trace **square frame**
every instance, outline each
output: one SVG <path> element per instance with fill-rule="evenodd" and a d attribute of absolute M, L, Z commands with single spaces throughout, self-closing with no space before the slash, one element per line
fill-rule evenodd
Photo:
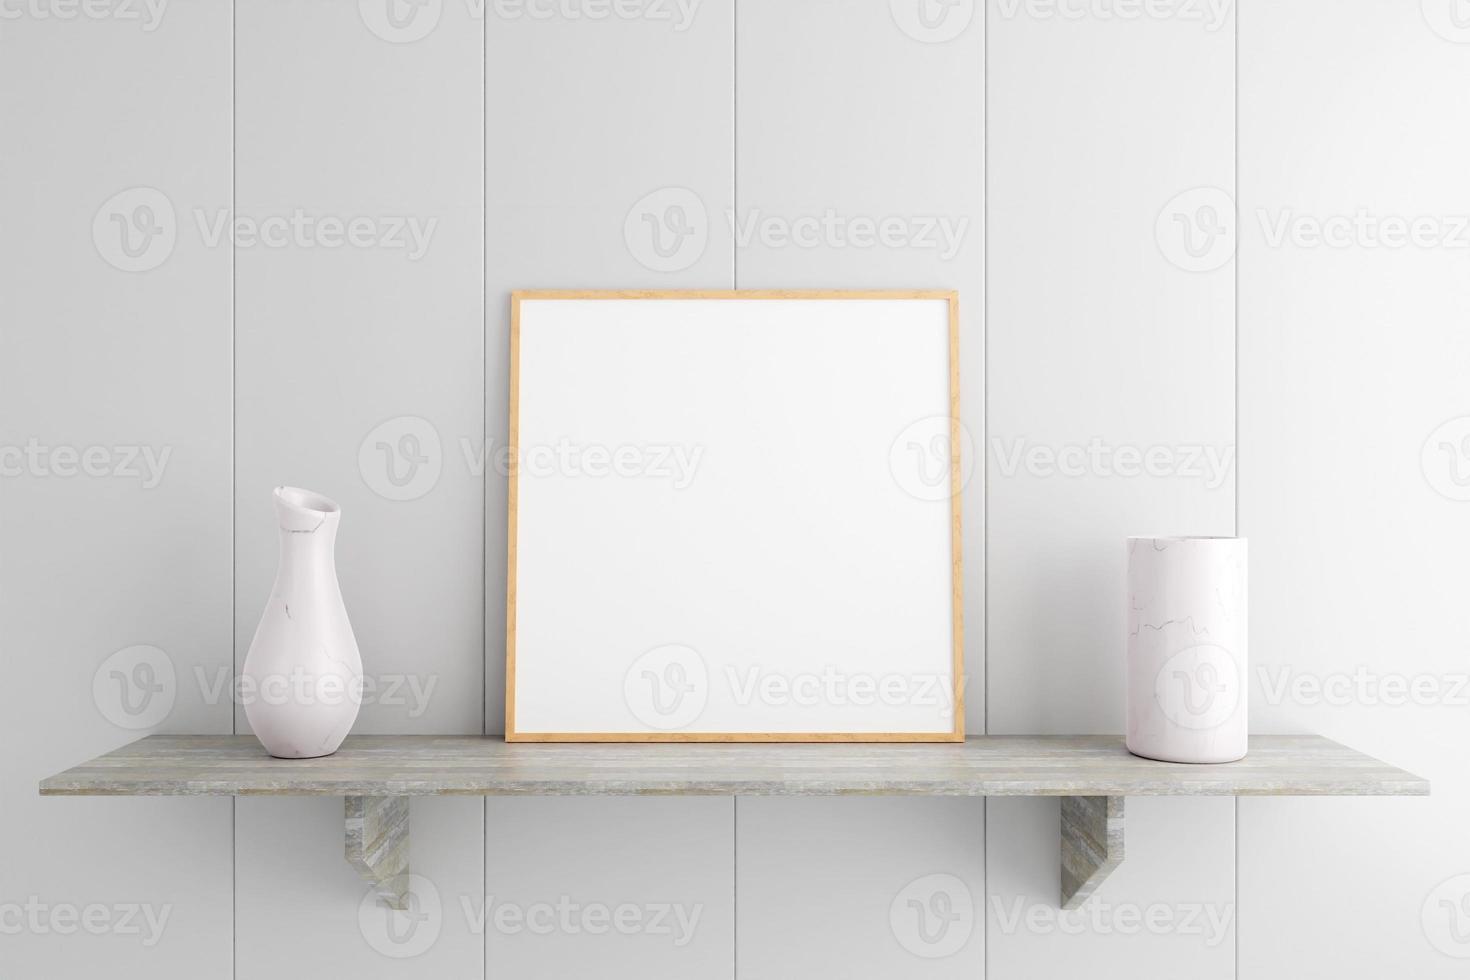
<path fill-rule="evenodd" d="M 959 298 L 956 290 L 689 290 L 519 290 L 511 292 L 510 367 L 508 432 L 510 470 L 508 478 L 505 703 L 505 738 L 507 742 L 790 742 L 794 743 L 851 742 L 964 742 L 965 686 L 963 635 L 962 478 L 959 361 Z M 521 303 L 528 300 L 942 300 L 948 303 L 948 340 L 952 642 L 953 729 L 947 732 L 523 732 L 516 729 L 516 635 L 520 425 Z"/>

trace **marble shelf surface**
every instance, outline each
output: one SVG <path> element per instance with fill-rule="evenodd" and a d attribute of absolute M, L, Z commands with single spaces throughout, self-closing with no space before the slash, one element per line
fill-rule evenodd
<path fill-rule="evenodd" d="M 343 796 L 520 795 L 741 795 L 760 796 L 903 795 L 930 796 L 1427 796 L 1430 784 L 1424 779 L 1317 735 L 1254 736 L 1244 761 L 1218 765 L 1185 765 L 1149 761 L 1128 754 L 1119 736 L 983 736 L 952 744 L 821 744 L 687 743 L 659 744 L 513 743 L 491 736 L 360 735 L 350 737 L 335 756 L 310 760 L 277 760 L 268 756 L 253 736 L 152 735 L 44 780 L 41 795 L 286 795 Z"/>

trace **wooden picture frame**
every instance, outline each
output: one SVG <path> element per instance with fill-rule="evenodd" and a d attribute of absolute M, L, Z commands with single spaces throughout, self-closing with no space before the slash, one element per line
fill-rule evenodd
<path fill-rule="evenodd" d="M 506 740 L 514 742 L 955 742 L 964 740 L 964 677 L 962 592 L 963 572 L 961 526 L 961 491 L 964 485 L 962 455 L 969 440 L 960 420 L 958 359 L 959 329 L 958 293 L 946 290 L 530 290 L 513 292 L 511 296 L 510 367 L 508 444 L 509 456 L 506 622 Z M 528 670 L 525 660 L 518 664 L 518 653 L 524 658 L 524 651 L 518 651 L 521 597 L 520 593 L 524 542 L 521 537 L 522 508 L 526 505 L 522 487 L 524 455 L 530 445 L 529 440 L 524 443 L 523 384 L 528 374 L 523 363 L 524 350 L 523 313 L 527 308 L 560 311 L 560 316 L 574 318 L 590 307 L 564 305 L 590 303 L 605 311 L 637 310 L 652 318 L 663 318 L 664 301 L 686 301 L 679 310 L 695 310 L 687 301 L 705 301 L 732 302 L 771 301 L 772 305 L 761 312 L 780 310 L 787 314 L 805 307 L 791 306 L 792 301 L 824 301 L 841 309 L 851 311 L 857 319 L 870 308 L 864 304 L 889 302 L 882 310 L 909 309 L 903 305 L 911 301 L 927 303 L 924 314 L 933 318 L 935 301 L 943 304 L 940 345 L 947 356 L 947 391 L 940 392 L 944 408 L 924 421 L 938 424 L 941 432 L 946 415 L 948 420 L 947 433 L 948 477 L 947 492 L 942 487 L 943 499 L 926 501 L 937 506 L 948 503 L 947 525 L 949 554 L 944 556 L 949 578 L 947 600 L 950 608 L 947 627 L 950 635 L 946 668 L 949 674 L 949 699 L 937 709 L 952 721 L 946 728 L 929 730 L 927 721 L 919 730 L 904 729 L 887 731 L 859 730 L 833 731 L 817 730 L 766 731 L 744 730 L 706 730 L 690 725 L 667 729 L 660 718 L 658 728 L 631 726 L 626 730 L 618 730 L 617 726 L 600 725 L 594 730 L 581 730 L 575 726 L 526 725 L 517 683 L 524 680 Z M 929 584 L 928 598 L 932 600 L 935 575 L 931 564 L 936 558 L 925 547 L 920 553 L 931 574 L 919 577 Z M 536 688 L 540 698 L 538 711 L 544 715 L 549 696 L 544 673 Z M 582 339 L 602 343 L 607 334 L 599 329 L 588 331 L 584 325 Z M 543 605 L 547 602 L 546 571 L 537 571 L 542 583 L 536 586 Z M 561 656 L 568 643 L 538 641 Z M 560 350 L 561 357 L 588 344 L 564 344 Z M 554 477 L 545 482 L 534 477 L 531 486 L 558 485 Z M 661 654 L 662 647 L 644 654 L 680 658 L 683 653 Z M 628 301 L 654 301 L 654 305 L 624 306 Z M 738 317 L 746 314 L 727 310 L 718 316 Z M 855 675 L 851 682 L 854 704 L 858 687 Z M 898 446 L 896 438 L 890 452 L 890 467 Z M 604 664 L 594 658 L 587 662 L 600 670 Z M 563 680 L 573 672 L 564 670 L 554 675 Z M 600 410 L 584 412 L 582 417 L 604 414 Z M 934 519 L 931 513 L 925 526 L 932 529 Z M 623 682 L 631 685 L 632 667 Z M 547 518 L 541 517 L 539 527 L 548 527 Z M 846 306 L 849 301 L 860 301 L 864 305 Z M 664 668 L 666 674 L 674 665 L 666 661 Z M 537 376 L 544 379 L 553 376 L 541 371 Z M 549 617 L 541 614 L 539 622 L 549 621 Z M 556 304 L 538 308 L 529 304 Z M 577 508 L 567 508 L 564 513 L 575 513 Z M 575 614 L 567 610 L 568 622 Z M 722 376 L 729 372 L 715 371 L 715 375 Z M 885 674 L 882 679 L 885 684 L 891 678 Z M 899 705 L 905 711 L 912 705 Z M 597 527 L 605 527 L 609 522 L 604 521 Z M 933 347 L 933 337 L 926 341 Z"/>

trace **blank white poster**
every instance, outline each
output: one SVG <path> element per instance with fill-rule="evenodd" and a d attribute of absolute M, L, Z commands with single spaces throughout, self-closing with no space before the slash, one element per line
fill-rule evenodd
<path fill-rule="evenodd" d="M 512 399 L 508 737 L 530 740 L 948 739 L 963 731 L 957 687 L 959 636 L 958 488 L 970 452 L 954 452 L 953 295 L 944 293 L 527 294 L 516 296 Z"/>

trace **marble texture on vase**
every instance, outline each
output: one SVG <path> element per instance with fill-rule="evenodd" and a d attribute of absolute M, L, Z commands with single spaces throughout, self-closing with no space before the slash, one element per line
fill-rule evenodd
<path fill-rule="evenodd" d="M 1428 795 L 1428 781 L 1317 735 L 1252 736 L 1249 756 L 1233 764 L 1183 766 L 1131 756 L 1118 736 L 980 736 L 959 744 L 576 744 L 507 743 L 497 736 L 350 736 L 334 756 L 300 761 L 272 760 L 253 737 L 152 735 L 41 782 L 42 795 L 309 795 L 344 796 L 501 795 L 704 795 L 1117 796 Z"/>
<path fill-rule="evenodd" d="M 362 661 L 337 580 L 334 546 L 342 512 L 336 503 L 320 494 L 291 487 L 276 487 L 273 496 L 279 527 L 279 565 L 275 581 L 243 666 L 241 695 L 252 732 L 272 756 L 289 759 L 308 759 L 334 754 L 355 723 L 362 699 Z"/>
<path fill-rule="evenodd" d="M 1241 759 L 1248 749 L 1247 600 L 1247 541 L 1240 538 L 1132 538 L 1128 539 L 1127 678 L 1127 747 L 1131 752 L 1151 759 L 1180 763 L 1226 763 Z"/>

